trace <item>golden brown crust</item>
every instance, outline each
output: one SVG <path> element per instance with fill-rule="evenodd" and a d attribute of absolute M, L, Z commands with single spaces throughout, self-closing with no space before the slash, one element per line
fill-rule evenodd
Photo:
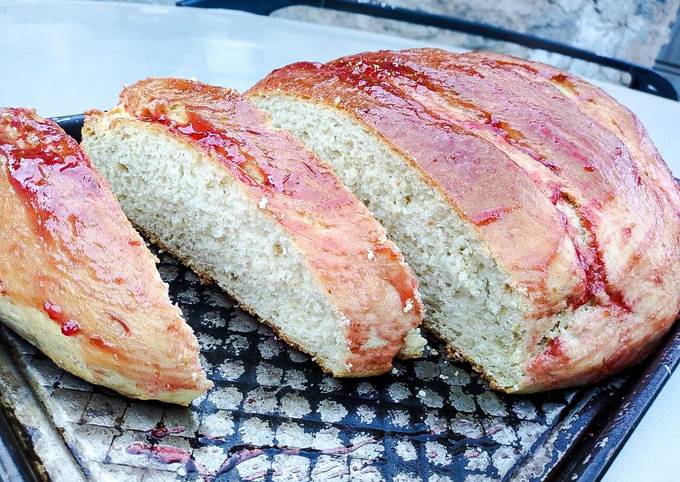
<path fill-rule="evenodd" d="M 659 187 L 671 194 L 676 188 L 676 183 L 669 168 L 661 157 L 637 116 L 601 89 L 573 75 L 549 65 L 486 52 L 470 52 L 465 55 L 474 60 L 479 57 L 489 60 L 497 60 L 533 81 L 549 83 L 575 102 L 579 110 L 619 137 L 625 140 L 627 147 L 633 152 L 634 156 L 644 167 L 648 176 L 652 177 Z M 680 210 L 677 195 L 669 194 L 668 201 L 674 203 L 676 211 Z"/>
<path fill-rule="evenodd" d="M 406 333 L 421 323 L 422 307 L 415 279 L 396 246 L 386 238 L 384 230 L 368 211 L 338 180 L 333 172 L 287 133 L 273 129 L 265 116 L 249 102 L 233 91 L 200 83 L 178 79 L 146 79 L 122 91 L 118 117 L 111 122 L 134 122 L 141 128 L 152 126 L 171 136 L 215 162 L 229 174 L 248 198 L 281 227 L 299 250 L 309 270 L 332 304 L 348 320 L 348 328 L 343 328 L 350 351 L 343 370 L 335 369 L 335 376 L 362 376 L 383 373 L 391 368 L 393 359 L 403 347 Z"/>
<path fill-rule="evenodd" d="M 177 308 L 170 303 L 166 287 L 156 271 L 154 259 L 122 213 L 106 183 L 92 167 L 81 148 L 54 123 L 40 118 L 33 112 L 20 109 L 2 109 L 0 113 L 0 213 L 3 219 L 0 231 L 4 240 L 0 249 L 0 312 L 7 324 L 34 343 L 62 367 L 91 382 L 109 387 L 129 396 L 188 404 L 211 386 L 200 366 L 196 339 Z"/>
<path fill-rule="evenodd" d="M 533 358 L 527 362 L 525 379 L 513 390 L 534 391 L 590 382 L 638 361 L 670 327 L 680 309 L 680 192 L 639 121 L 633 115 L 600 90 L 557 69 L 496 54 L 454 54 L 433 48 L 396 52 L 384 51 L 349 56 L 325 64 L 297 63 L 275 71 L 249 91 L 250 95 L 286 95 L 315 102 L 347 112 L 406 158 L 427 182 L 439 188 L 455 209 L 475 227 L 501 268 L 509 274 L 515 287 L 528 293 L 531 307 L 526 322 Z M 542 339 L 559 314 L 569 314 L 553 339 L 543 347 Z"/>

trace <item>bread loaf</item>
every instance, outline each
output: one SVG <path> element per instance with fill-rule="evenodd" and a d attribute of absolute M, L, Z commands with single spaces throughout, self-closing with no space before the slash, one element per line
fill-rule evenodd
<path fill-rule="evenodd" d="M 82 145 L 110 182 L 129 218 L 202 276 L 211 279 L 236 298 L 245 309 L 257 315 L 289 343 L 312 355 L 324 369 L 336 376 L 360 376 L 380 374 L 391 368 L 393 358 L 406 346 L 406 352 L 421 349 L 423 340 L 415 330 L 423 315 L 415 278 L 395 245 L 385 237 L 384 229 L 328 168 L 291 136 L 270 127 L 264 115 L 235 91 L 179 79 L 149 79 L 125 88 L 118 106 L 108 113 L 94 112 L 87 114 Z"/>
<path fill-rule="evenodd" d="M 93 168 L 84 152 L 58 125 L 25 109 L 0 109 L 0 287 L 0 319 L 46 354 L 62 368 L 90 382 L 108 387 L 128 396 L 144 399 L 154 399 L 186 405 L 212 386 L 201 369 L 196 338 L 168 297 L 168 290 L 157 272 L 154 258 L 122 212 L 107 184 Z"/>
<path fill-rule="evenodd" d="M 480 53 L 454 54 L 432 48 L 397 52 L 385 51 L 353 55 L 324 64 L 301 62 L 274 71 L 247 93 L 250 99 L 272 116 L 273 125 L 290 131 L 334 168 L 340 178 L 373 212 L 401 248 L 419 279 L 428 315 L 423 324 L 446 342 L 451 352 L 470 361 L 496 387 L 507 392 L 531 392 L 591 382 L 637 362 L 653 348 L 675 320 L 680 308 L 680 199 L 677 185 L 637 118 L 601 90 L 569 74 L 550 67 L 500 55 Z"/>

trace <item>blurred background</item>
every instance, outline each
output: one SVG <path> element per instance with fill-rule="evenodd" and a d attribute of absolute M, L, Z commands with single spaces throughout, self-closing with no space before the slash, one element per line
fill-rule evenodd
<path fill-rule="evenodd" d="M 680 91 L 680 28 L 677 23 L 680 0 L 451 0 L 391 0 L 383 3 L 482 22 L 587 49 L 606 56 L 625 60 L 656 69 L 674 83 L 676 89 Z M 626 83 L 626 74 L 563 56 L 470 35 L 365 16 L 306 7 L 288 7 L 272 15 L 286 18 L 389 34 L 469 49 L 484 49 L 513 54 L 539 61 L 544 61 L 591 78 Z M 120 0 L 137 3 L 174 5 L 176 0 Z"/>

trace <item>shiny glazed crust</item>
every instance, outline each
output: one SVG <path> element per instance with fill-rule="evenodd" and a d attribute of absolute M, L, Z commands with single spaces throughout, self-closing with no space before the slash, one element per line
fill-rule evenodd
<path fill-rule="evenodd" d="M 155 259 L 123 214 L 107 184 L 93 168 L 84 152 L 58 125 L 25 109 L 0 109 L 0 231 L 3 241 L 0 245 L 0 318 L 66 370 L 90 382 L 108 387 L 130 397 L 158 400 L 186 405 L 212 387 L 200 365 L 197 340 L 178 309 L 169 301 L 167 288 L 155 268 Z"/>
<path fill-rule="evenodd" d="M 528 297 L 528 309 L 525 319 L 528 343 L 524 377 L 511 391 L 530 392 L 592 382 L 638 361 L 650 351 L 675 320 L 680 307 L 680 196 L 677 185 L 637 118 L 601 90 L 573 76 L 551 67 L 496 54 L 476 53 L 456 54 L 434 49 L 419 49 L 396 52 L 387 51 L 359 54 L 323 64 L 301 62 L 274 71 L 249 91 L 250 96 L 286 96 L 342 110 L 405 158 L 425 182 L 439 190 L 458 214 L 472 224 L 500 267 L 510 275 L 514 289 Z"/>
<path fill-rule="evenodd" d="M 351 377 L 375 375 L 388 371 L 392 366 L 392 359 L 402 350 L 407 332 L 420 324 L 423 311 L 416 280 L 396 246 L 386 238 L 384 230 L 365 207 L 339 182 L 333 172 L 287 133 L 270 128 L 266 116 L 235 91 L 180 79 L 146 79 L 124 89 L 118 107 L 106 114 L 95 112 L 88 113 L 85 129 L 99 132 L 125 124 L 160 135 L 169 135 L 228 172 L 248 199 L 281 227 L 299 251 L 314 279 L 323 289 L 328 299 L 347 321 L 347 327 L 337 327 L 344 332 L 349 350 L 345 371 L 329 370 L 319 358 L 316 362 L 336 376 Z M 265 318 L 264 322 L 273 326 L 281 338 L 291 343 L 284 330 Z M 259 307 L 242 305 L 248 311 L 257 315 Z M 309 347 L 299 346 L 302 351 L 310 352 Z M 185 259 L 186 264 L 193 265 L 191 259 Z M 200 276 L 211 277 L 199 271 Z"/>

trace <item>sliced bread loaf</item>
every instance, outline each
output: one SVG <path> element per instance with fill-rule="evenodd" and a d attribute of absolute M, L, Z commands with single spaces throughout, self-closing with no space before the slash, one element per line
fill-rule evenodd
<path fill-rule="evenodd" d="M 428 316 L 423 323 L 446 342 L 452 352 L 470 361 L 500 389 L 512 392 L 529 392 L 591 382 L 640 360 L 670 327 L 680 308 L 680 232 L 678 187 L 636 117 L 602 91 L 562 71 L 504 56 L 479 53 L 453 54 L 441 50 L 423 49 L 398 52 L 375 52 L 346 57 L 327 63 L 296 63 L 273 72 L 248 92 L 249 98 L 271 115 L 274 125 L 289 130 L 328 163 L 386 227 L 418 275 Z"/>
<path fill-rule="evenodd" d="M 421 322 L 422 309 L 415 279 L 395 245 L 385 237 L 385 230 L 327 167 L 290 135 L 270 127 L 264 115 L 236 92 L 191 81 L 175 79 L 149 79 L 125 88 L 118 107 L 107 113 L 89 112 L 83 131 L 83 147 L 110 182 L 128 216 L 167 249 L 184 259 L 199 275 L 211 279 L 237 299 L 244 308 L 259 316 L 289 343 L 312 355 L 324 369 L 336 376 L 360 376 L 380 374 L 391 368 L 393 358 L 406 346 L 405 352 L 419 351 L 424 341 L 414 330 Z"/>
<path fill-rule="evenodd" d="M 90 382 L 108 387 L 128 396 L 144 399 L 154 399 L 186 405 L 212 387 L 200 365 L 197 340 L 178 309 L 169 301 L 167 288 L 156 270 L 154 258 L 122 212 L 107 184 L 93 168 L 84 152 L 58 125 L 24 109 L 0 109 L 0 285 L 0 319 L 66 370 Z"/>

